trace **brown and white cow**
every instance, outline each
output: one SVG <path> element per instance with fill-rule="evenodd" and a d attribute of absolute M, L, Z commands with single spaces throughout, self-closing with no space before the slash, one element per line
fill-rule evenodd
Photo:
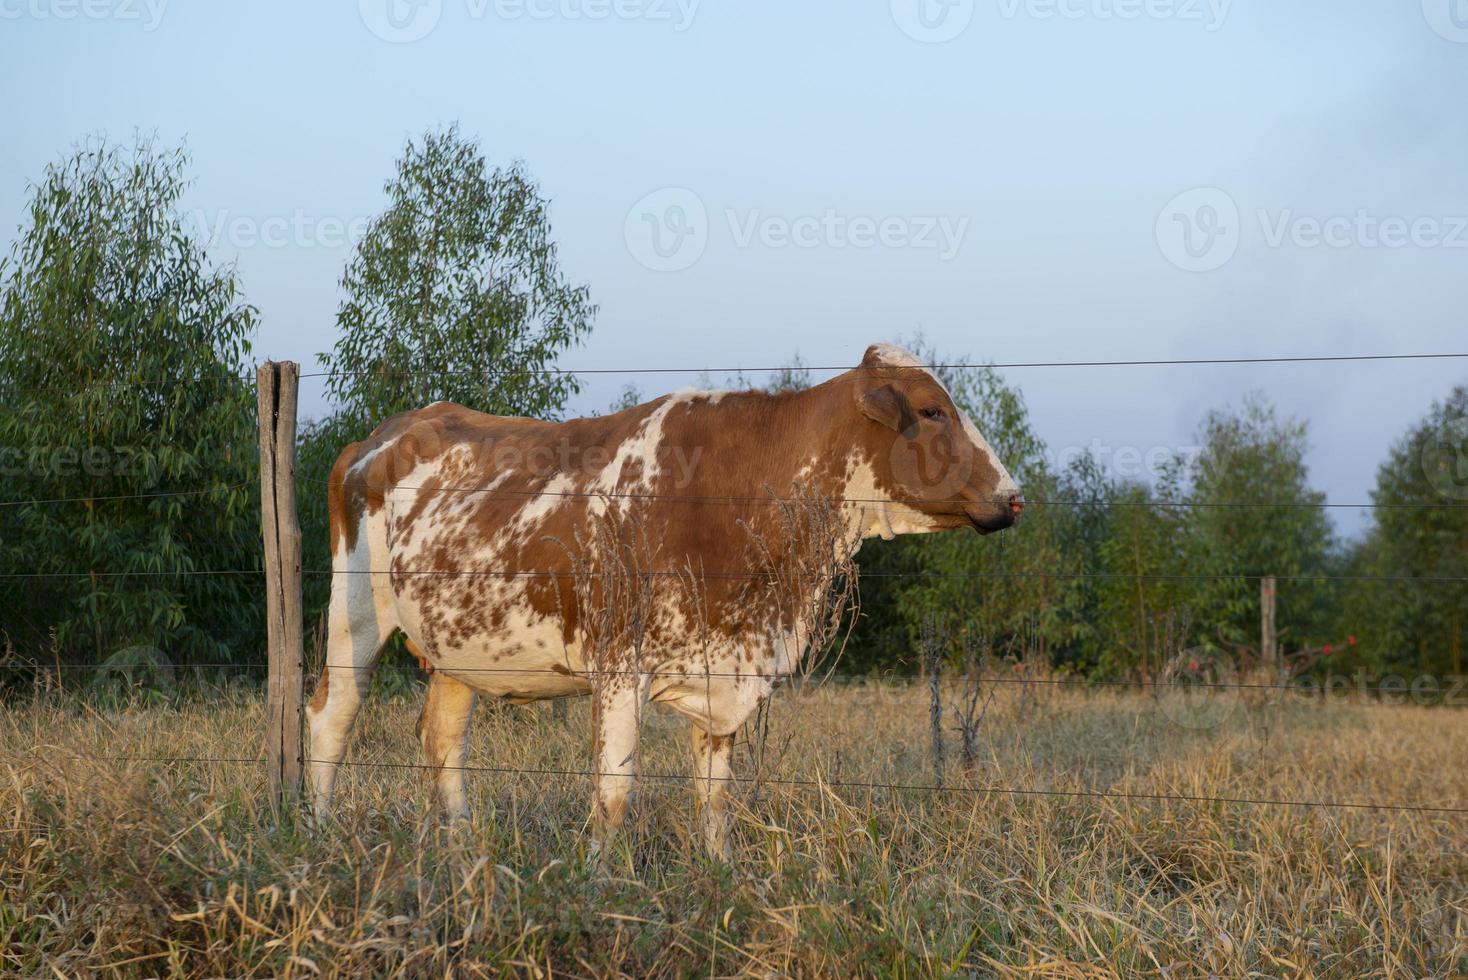
<path fill-rule="evenodd" d="M 835 503 L 850 539 L 965 528 L 987 533 L 1012 526 L 1025 506 L 1019 487 L 935 375 L 898 347 L 874 345 L 858 367 L 810 389 L 773 395 L 757 391 L 677 393 L 607 416 L 555 422 L 489 416 L 446 402 L 396 416 L 341 453 L 328 490 L 333 574 L 326 665 L 309 708 L 311 773 L 318 815 L 324 813 L 372 669 L 387 638 L 399 629 L 431 674 L 419 732 L 445 811 L 455 817 L 468 814 L 463 782 L 468 722 L 477 694 L 518 702 L 592 694 L 596 777 L 591 820 L 598 843 L 620 825 L 633 787 L 641 716 L 647 702 L 663 702 L 690 719 L 705 843 L 717 855 L 725 852 L 733 735 L 780 681 L 796 670 L 812 624 L 801 620 L 799 601 L 776 610 L 750 608 L 771 600 L 750 542 L 781 537 L 773 501 L 811 493 Z M 697 577 L 697 587 L 660 595 L 640 626 L 636 650 L 591 651 L 576 574 L 586 572 L 591 526 L 635 504 L 653 569 Z"/>

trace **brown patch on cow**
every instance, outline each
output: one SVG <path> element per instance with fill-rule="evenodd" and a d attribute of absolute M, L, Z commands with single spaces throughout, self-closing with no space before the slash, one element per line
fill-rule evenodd
<path fill-rule="evenodd" d="M 312 711 L 318 713 L 324 709 L 328 697 L 329 683 L 329 667 L 323 667 L 311 700 L 308 706 Z"/>
<path fill-rule="evenodd" d="M 428 658 L 411 639 L 404 635 L 404 641 L 407 648 L 411 655 L 417 660 L 421 670 L 430 675 L 434 672 L 434 667 Z"/>
<path fill-rule="evenodd" d="M 330 546 L 332 555 L 336 554 L 341 542 L 345 536 L 347 550 L 351 550 L 355 545 L 360 515 L 352 513 L 348 507 L 345 482 L 350 468 L 356 460 L 361 443 L 350 443 L 339 455 L 330 474 L 327 490 Z"/>

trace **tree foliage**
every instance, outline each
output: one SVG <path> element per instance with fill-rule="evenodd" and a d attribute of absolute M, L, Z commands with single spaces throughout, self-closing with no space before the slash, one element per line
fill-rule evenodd
<path fill-rule="evenodd" d="M 408 143 L 386 188 L 389 205 L 368 227 L 343 276 L 337 342 L 320 360 L 332 372 L 327 387 L 343 418 L 365 431 L 395 413 L 447 399 L 490 413 L 545 417 L 559 412 L 579 388 L 575 376 L 553 370 L 558 355 L 587 336 L 595 311 L 586 286 L 569 284 L 560 269 L 545 200 L 522 164 L 491 168 L 476 143 L 451 126 Z"/>
<path fill-rule="evenodd" d="M 362 438 L 390 415 L 447 399 L 490 414 L 556 417 L 579 390 L 578 378 L 555 367 L 558 356 L 587 337 L 595 311 L 586 286 L 569 284 L 561 270 L 549 220 L 549 204 L 521 163 L 491 168 L 476 142 L 453 126 L 428 132 L 406 145 L 386 186 L 387 206 L 370 224 L 344 271 L 335 345 L 319 357 L 331 373 L 326 388 L 336 405 L 332 415 L 305 427 L 300 462 L 304 548 L 308 566 L 328 568 L 326 485 L 334 459 L 348 442 Z M 327 582 L 322 575 L 306 582 L 308 609 L 324 607 Z"/>
<path fill-rule="evenodd" d="M 3 268 L 3 307 L 0 311 L 0 373 L 7 388 L 0 417 L 0 571 L 36 576 L 5 587 L 0 605 L 0 627 L 25 650 L 53 648 L 56 656 L 93 658 L 136 643 L 160 647 L 173 656 L 217 659 L 251 640 L 260 620 L 257 578 L 195 574 L 211 569 L 256 569 L 260 551 L 252 389 L 243 379 L 257 313 L 241 299 L 234 269 L 211 266 L 178 210 L 189 159 L 182 149 L 165 149 L 141 138 L 129 147 L 93 140 L 47 170 L 31 192 L 27 220 Z"/>
<path fill-rule="evenodd" d="M 1359 654 L 1365 663 L 1377 669 L 1404 669 L 1439 674 L 1463 674 L 1463 648 L 1468 621 L 1468 386 L 1458 386 L 1444 402 L 1434 403 L 1427 415 L 1394 445 L 1380 468 L 1372 497 L 1377 506 L 1370 532 L 1350 556 L 1352 573 L 1379 579 L 1355 584 L 1347 601 L 1350 627 L 1363 638 Z"/>

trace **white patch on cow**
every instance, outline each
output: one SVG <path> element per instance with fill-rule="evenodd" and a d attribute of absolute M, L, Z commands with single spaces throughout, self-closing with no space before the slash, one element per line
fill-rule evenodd
<path fill-rule="evenodd" d="M 933 519 L 907 504 L 892 499 L 890 495 L 878 489 L 874 470 L 868 461 L 854 454 L 848 459 L 846 480 L 842 498 L 852 502 L 849 506 L 852 513 L 849 525 L 851 533 L 866 538 L 875 536 L 889 541 L 898 534 L 924 533 L 938 529 Z"/>
<path fill-rule="evenodd" d="M 623 440 L 612 459 L 597 475 L 588 488 L 589 492 L 610 494 L 640 490 L 650 488 L 660 471 L 658 452 L 663 440 L 663 424 L 674 407 L 685 404 L 692 400 L 696 393 L 683 392 L 668 396 L 661 405 L 644 419 L 634 434 Z M 634 461 L 641 464 L 641 478 L 629 487 L 620 487 L 621 476 Z"/>
<path fill-rule="evenodd" d="M 690 387 L 674 391 L 671 396 L 690 401 L 697 399 L 703 400 L 712 405 L 717 404 L 733 392 L 726 389 L 701 389 Z"/>
<path fill-rule="evenodd" d="M 996 497 L 1004 501 L 1020 492 L 1020 488 L 991 446 L 966 413 L 960 407 L 959 414 L 966 434 L 972 443 L 984 453 L 999 475 L 995 491 Z"/>
<path fill-rule="evenodd" d="M 919 360 L 910 352 L 903 348 L 893 344 L 885 343 L 879 343 L 871 346 L 878 360 L 881 364 L 897 367 L 925 368 Z"/>
<path fill-rule="evenodd" d="M 553 511 L 567 504 L 571 497 L 578 493 L 574 478 L 566 473 L 558 473 L 542 488 L 527 500 L 518 511 L 508 530 L 512 533 L 525 530 L 532 530 L 539 525 L 541 521 Z"/>
<path fill-rule="evenodd" d="M 557 664 L 580 675 L 584 668 L 578 642 L 564 643 L 560 621 L 536 616 L 521 602 L 506 602 L 504 626 L 495 632 L 473 637 L 458 647 L 440 646 L 435 665 L 437 669 L 490 696 L 501 697 L 546 698 L 588 693 L 591 686 L 586 677 L 561 673 L 550 665 Z M 505 601 L 496 597 L 496 604 Z"/>

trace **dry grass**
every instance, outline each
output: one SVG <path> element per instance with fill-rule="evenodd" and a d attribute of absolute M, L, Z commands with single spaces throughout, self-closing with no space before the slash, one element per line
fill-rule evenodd
<path fill-rule="evenodd" d="M 885 974 L 1200 975 L 1445 976 L 1468 972 L 1468 821 L 1461 815 L 971 792 L 941 793 L 839 786 L 746 785 L 733 867 L 711 866 L 699 856 L 689 788 L 671 780 L 646 782 L 633 827 L 600 870 L 582 860 L 589 780 L 578 776 L 470 774 L 473 827 L 445 831 L 429 818 L 427 777 L 413 769 L 354 767 L 343 774 L 334 825 L 318 829 L 270 817 L 259 764 L 114 762 L 89 756 L 253 756 L 260 741 L 262 707 L 254 694 L 239 694 L 169 706 L 104 708 L 48 699 L 8 706 L 0 723 L 0 973 L 25 975 L 606 974 Z M 1145 697 L 1038 689 L 1022 700 L 1015 689 L 997 694 L 979 730 L 980 767 L 966 775 L 950 760 L 949 780 L 1038 789 L 1451 805 L 1468 804 L 1468 715 L 1450 710 L 1372 705 L 1220 705 L 1184 716 Z M 778 696 L 763 745 L 741 744 L 740 771 L 784 778 L 921 783 L 931 780 L 925 689 L 833 686 Z M 470 765 L 585 770 L 589 737 L 585 704 L 574 705 L 564 728 L 547 706 L 478 711 Z M 416 764 L 415 698 L 388 697 L 366 707 L 351 759 Z M 652 772 L 687 771 L 683 725 L 655 711 L 645 766 Z M 1178 726 L 1174 717 L 1215 721 L 1207 731 Z"/>

